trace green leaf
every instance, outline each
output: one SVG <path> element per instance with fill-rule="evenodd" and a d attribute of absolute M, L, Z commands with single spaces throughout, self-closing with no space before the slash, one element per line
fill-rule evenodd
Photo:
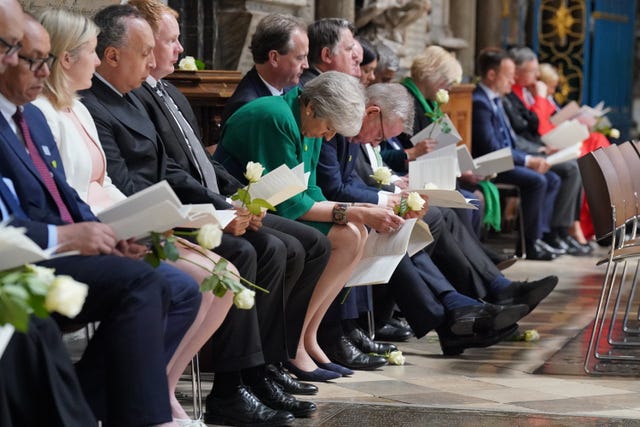
<path fill-rule="evenodd" d="M 227 290 L 225 286 L 220 282 L 215 286 L 215 287 L 213 290 L 213 294 L 218 297 L 221 298 L 226 294 Z"/>
<path fill-rule="evenodd" d="M 195 59 L 195 62 L 197 70 L 204 70 L 206 65 L 205 64 L 202 60 L 199 59 Z"/>
<path fill-rule="evenodd" d="M 217 287 L 220 281 L 219 277 L 216 275 L 212 275 L 203 280 L 203 281 L 200 287 L 201 288 L 201 292 L 205 292 L 212 291 Z"/>
<path fill-rule="evenodd" d="M 251 203 L 251 198 L 249 193 L 247 189 L 243 188 L 239 188 L 236 193 L 232 198 L 234 200 L 240 200 L 245 206 Z M 234 199 L 234 196 L 238 197 Z"/>
<path fill-rule="evenodd" d="M 252 205 L 256 205 L 261 208 L 265 208 L 269 210 L 274 211 L 276 210 L 276 208 L 266 200 L 261 198 L 255 198 L 251 203 Z"/>
<path fill-rule="evenodd" d="M 227 260 L 223 259 L 221 259 L 215 263 L 215 266 L 213 272 L 219 274 L 224 274 L 227 268 L 228 264 Z"/>
<path fill-rule="evenodd" d="M 164 247 L 164 251 L 166 258 L 172 261 L 174 261 L 178 260 L 179 256 L 179 251 L 173 241 L 167 240 L 165 243 Z"/>
<path fill-rule="evenodd" d="M 145 261 L 153 267 L 156 268 L 160 265 L 160 260 L 155 251 L 154 251 L 147 253 L 144 258 Z"/>
<path fill-rule="evenodd" d="M 28 330 L 29 316 L 29 310 L 24 301 L 20 302 L 12 299 L 7 295 L 0 292 L 0 326 L 8 323 L 13 325 L 19 332 L 25 332 Z"/>

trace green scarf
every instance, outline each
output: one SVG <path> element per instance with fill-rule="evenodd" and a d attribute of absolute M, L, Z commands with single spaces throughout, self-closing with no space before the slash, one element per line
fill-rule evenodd
<path fill-rule="evenodd" d="M 411 78 L 407 77 L 402 80 L 401 84 L 405 86 L 410 93 L 413 94 L 425 111 L 432 114 L 440 111 L 440 107 L 438 103 L 434 101 L 427 100 Z"/>
<path fill-rule="evenodd" d="M 501 231 L 501 209 L 499 192 L 495 184 L 490 181 L 484 180 L 479 182 L 479 185 L 484 195 L 485 201 L 485 209 L 483 221 L 483 224 L 489 227 L 493 227 L 497 231 Z"/>

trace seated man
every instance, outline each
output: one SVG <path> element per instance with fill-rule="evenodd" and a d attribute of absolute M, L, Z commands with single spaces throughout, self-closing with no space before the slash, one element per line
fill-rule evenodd
<path fill-rule="evenodd" d="M 526 257 L 533 260 L 553 260 L 557 251 L 541 240 L 543 233 L 550 231 L 551 210 L 546 207 L 554 205 L 560 181 L 557 175 L 549 170 L 550 166 L 543 157 L 528 155 L 515 147 L 515 138 L 502 105 L 502 97 L 511 91 L 515 73 L 515 64 L 505 51 L 495 48 L 487 48 L 480 52 L 478 59 L 478 68 L 481 79 L 473 93 L 472 132 L 473 143 L 472 156 L 477 157 L 505 147 L 511 147 L 515 168 L 498 174 L 494 182 L 517 185 L 520 189 L 522 200 Z"/>
<path fill-rule="evenodd" d="M 149 265 L 137 259 L 141 253 L 126 242 L 116 242 L 113 232 L 108 226 L 98 223 L 88 207 L 67 184 L 56 145 L 42 113 L 28 103 L 39 94 L 51 60 L 47 33 L 32 17 L 26 17 L 24 27 L 25 38 L 20 61 L 0 76 L 0 173 L 2 177 L 2 201 L 6 208 L 2 215 L 4 219 L 11 218 L 10 224 L 26 228 L 28 236 L 43 248 L 58 247 L 59 252 L 78 251 L 79 255 L 56 258 L 39 263 L 89 285 L 89 292 L 82 310 L 73 320 L 60 316 L 56 318 L 61 325 L 100 321 L 100 326 L 76 367 L 82 389 L 95 417 L 108 426 L 164 425 L 171 422 L 166 372 L 167 350 L 171 343 L 163 343 L 169 301 L 174 291 L 183 291 L 195 285 L 195 297 L 188 300 L 196 312 L 201 300 L 197 286 L 164 266 L 162 273 L 157 272 Z M 181 339 L 192 318 L 187 325 L 170 325 Z"/>

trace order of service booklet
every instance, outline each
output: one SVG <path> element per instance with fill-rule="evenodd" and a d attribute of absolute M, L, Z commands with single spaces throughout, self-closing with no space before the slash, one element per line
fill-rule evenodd
<path fill-rule="evenodd" d="M 455 153 L 451 156 L 441 157 L 418 160 L 409 163 L 409 184 L 410 192 L 415 192 L 427 196 L 429 205 L 435 206 L 468 209 L 477 209 L 477 207 L 470 203 L 471 199 L 466 199 L 460 192 L 456 190 L 456 178 L 455 171 L 457 168 L 457 159 Z"/>
<path fill-rule="evenodd" d="M 363 256 L 346 285 L 348 287 L 365 285 L 384 284 L 388 282 L 405 254 L 412 256 L 434 241 L 427 224 L 416 218 L 406 220 L 397 231 L 389 233 L 379 233 L 374 230 L 370 231 L 366 242 Z"/>
<path fill-rule="evenodd" d="M 176 227 L 198 228 L 208 223 L 218 224 L 223 228 L 234 218 L 233 210 L 227 211 L 217 211 L 211 204 L 183 205 L 169 184 L 164 180 L 134 194 L 101 212 L 97 216 L 101 222 L 110 225 L 116 234 L 117 239 L 142 238 L 152 232 L 163 232 Z"/>

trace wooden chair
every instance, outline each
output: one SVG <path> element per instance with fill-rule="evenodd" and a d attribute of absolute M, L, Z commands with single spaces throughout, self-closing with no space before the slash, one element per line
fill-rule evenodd
<path fill-rule="evenodd" d="M 612 315 L 607 342 L 603 342 L 606 321 L 612 296 L 615 289 L 620 265 L 623 265 L 617 294 L 615 312 L 620 303 L 619 297 L 626 273 L 627 261 L 640 257 L 640 245 L 625 245 L 625 237 L 626 227 L 629 220 L 635 221 L 636 203 L 630 176 L 627 166 L 616 147 L 606 152 L 602 148 L 589 153 L 578 160 L 587 199 L 590 209 L 597 239 L 612 238 L 611 249 L 607 257 L 597 263 L 606 265 L 606 271 L 585 359 L 584 368 L 587 373 L 601 373 L 593 370 L 591 364 L 592 360 L 612 362 L 636 362 L 640 360 L 637 355 L 619 351 L 621 346 L 619 341 L 614 340 L 612 334 L 615 327 L 615 313 Z M 599 351 L 606 344 L 607 351 Z"/>

